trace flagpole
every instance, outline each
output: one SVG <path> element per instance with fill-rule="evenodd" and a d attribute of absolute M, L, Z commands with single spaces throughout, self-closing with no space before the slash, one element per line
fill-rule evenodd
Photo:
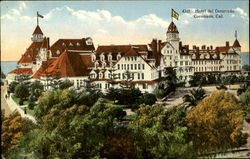
<path fill-rule="evenodd" d="M 37 27 L 39 25 L 38 16 L 38 11 L 37 14 Z"/>
<path fill-rule="evenodd" d="M 173 15 L 173 8 L 171 11 L 171 20 L 173 23 L 173 18 L 172 13 Z"/>

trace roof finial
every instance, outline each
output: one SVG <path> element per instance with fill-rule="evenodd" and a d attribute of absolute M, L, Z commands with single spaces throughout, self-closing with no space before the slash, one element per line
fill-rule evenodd
<path fill-rule="evenodd" d="M 237 40 L 237 30 L 235 30 L 235 37 Z"/>

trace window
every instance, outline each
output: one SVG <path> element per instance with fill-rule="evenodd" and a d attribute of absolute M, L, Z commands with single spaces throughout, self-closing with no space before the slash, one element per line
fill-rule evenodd
<path fill-rule="evenodd" d="M 129 64 L 127 64 L 127 68 L 129 71 Z"/>
<path fill-rule="evenodd" d="M 121 64 L 121 68 L 123 71 L 123 64 Z"/>
<path fill-rule="evenodd" d="M 145 84 L 143 84 L 143 89 L 147 89 L 147 85 Z"/>
<path fill-rule="evenodd" d="M 120 68 L 120 64 L 118 64 L 117 67 L 118 71 Z"/>
<path fill-rule="evenodd" d="M 138 64 L 138 68 L 140 71 L 140 64 Z"/>
<path fill-rule="evenodd" d="M 58 51 L 57 49 L 56 54 L 59 55 L 60 53 L 59 49 Z"/>
<path fill-rule="evenodd" d="M 126 70 L 126 64 L 124 64 L 124 70 Z"/>
<path fill-rule="evenodd" d="M 137 64 L 134 64 L 134 68 L 136 71 L 137 67 Z"/>
<path fill-rule="evenodd" d="M 180 66 L 184 65 L 183 64 L 183 61 L 180 61 Z"/>
<path fill-rule="evenodd" d="M 143 63 L 142 66 L 143 71 L 145 68 Z"/>
<path fill-rule="evenodd" d="M 133 64 L 131 64 L 131 70 L 133 70 Z"/>
<path fill-rule="evenodd" d="M 143 80 L 144 78 L 144 74 L 143 72 L 141 77 L 142 77 Z"/>
<path fill-rule="evenodd" d="M 138 79 L 140 79 L 140 73 L 138 73 Z"/>

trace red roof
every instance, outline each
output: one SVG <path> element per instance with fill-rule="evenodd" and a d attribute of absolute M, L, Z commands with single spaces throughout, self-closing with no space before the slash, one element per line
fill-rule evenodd
<path fill-rule="evenodd" d="M 234 42 L 233 47 L 241 47 L 241 45 L 240 45 L 238 40 L 236 39 Z"/>
<path fill-rule="evenodd" d="M 32 35 L 37 34 L 42 34 L 43 36 L 43 33 L 40 28 L 39 25 L 37 25 Z"/>
<path fill-rule="evenodd" d="M 33 74 L 32 69 L 30 68 L 18 68 L 8 73 L 9 74 L 27 74 L 25 75 L 29 74 Z"/>
<path fill-rule="evenodd" d="M 44 42 L 33 42 L 25 52 L 24 54 L 18 62 L 18 64 L 21 63 L 33 63 L 31 62 L 35 61 L 36 56 L 37 57 L 39 50 L 41 47 L 43 43 Z"/>
<path fill-rule="evenodd" d="M 90 70 L 87 70 L 87 66 L 86 68 L 79 53 L 64 51 L 46 70 L 47 75 L 50 76 L 70 77 L 81 76 L 85 76 L 89 74 Z"/>
<path fill-rule="evenodd" d="M 124 56 L 139 56 L 137 52 L 134 48 L 131 47 L 125 54 Z"/>
<path fill-rule="evenodd" d="M 42 76 L 46 76 L 46 72 L 45 71 L 52 62 L 56 60 L 57 59 L 48 59 L 47 61 L 43 61 L 42 64 L 35 74 L 31 77 L 34 78 L 40 78 Z"/>
<path fill-rule="evenodd" d="M 139 50 L 138 51 L 138 52 L 142 52 L 143 51 L 148 52 L 147 45 L 106 45 L 102 46 L 98 46 L 98 47 L 96 51 L 96 55 L 98 56 L 102 54 L 107 55 L 110 53 L 114 56 L 112 57 L 116 59 L 116 56 L 119 52 L 121 55 L 122 56 L 130 50 L 131 48 L 132 47 Z"/>
<path fill-rule="evenodd" d="M 177 28 L 175 24 L 172 22 L 171 22 L 168 28 L 167 33 L 179 33 Z"/>
<path fill-rule="evenodd" d="M 80 39 L 60 39 L 55 42 L 51 47 L 51 52 L 53 57 L 57 57 L 66 50 L 70 50 L 87 51 L 94 51 L 95 49 L 93 44 L 91 45 L 87 45 L 86 43 L 86 39 L 84 38 Z M 59 54 L 56 52 L 59 51 Z"/>

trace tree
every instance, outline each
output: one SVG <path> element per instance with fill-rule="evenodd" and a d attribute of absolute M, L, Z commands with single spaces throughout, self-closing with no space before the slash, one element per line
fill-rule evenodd
<path fill-rule="evenodd" d="M 206 97 L 205 93 L 206 94 L 205 90 L 200 87 L 196 89 L 192 89 L 190 92 L 190 94 L 184 95 L 183 100 L 186 104 L 187 102 L 189 106 L 196 106 L 200 100 L 201 100 Z"/>
<path fill-rule="evenodd" d="M 46 92 L 42 94 L 38 100 L 38 104 L 35 108 L 35 116 L 39 119 L 37 120 L 41 119 L 41 117 L 47 114 L 53 107 L 57 107 L 66 108 L 72 106 L 75 100 L 76 93 L 75 91 L 65 90 L 55 90 L 51 92 Z"/>
<path fill-rule="evenodd" d="M 100 156 L 103 158 L 114 159 L 126 159 L 124 158 L 131 159 L 136 158 L 136 147 L 134 142 L 132 138 L 127 136 L 129 136 L 129 134 L 120 133 L 112 136 L 108 138 L 104 145 L 104 146 L 101 150 Z"/>
<path fill-rule="evenodd" d="M 223 90 L 212 93 L 209 97 L 204 99 L 195 107 L 188 113 L 186 119 L 189 130 L 189 136 L 192 140 L 195 151 L 199 154 L 202 154 L 219 150 L 224 150 L 230 148 L 238 147 L 245 143 L 246 139 L 242 132 L 241 133 L 242 128 L 243 118 L 243 111 L 237 99 L 232 95 L 228 93 Z"/>
<path fill-rule="evenodd" d="M 31 103 L 35 101 L 37 101 L 37 100 L 41 95 L 43 91 L 44 88 L 42 83 L 39 81 L 35 81 L 31 83 L 30 93 L 29 100 Z"/>
<path fill-rule="evenodd" d="M 1 69 L 1 79 L 5 79 L 6 77 L 6 76 Z"/>
<path fill-rule="evenodd" d="M 167 94 L 168 94 L 176 90 L 177 81 L 178 79 L 176 73 L 176 72 L 173 67 L 166 67 L 164 71 L 164 74 L 167 76 L 165 77 L 166 83 L 166 90 Z"/>
<path fill-rule="evenodd" d="M 11 82 L 9 85 L 8 92 L 10 93 L 14 93 L 15 92 L 15 88 L 19 83 L 15 81 Z"/>
<path fill-rule="evenodd" d="M 179 113 L 182 111 L 175 111 L 180 109 L 180 106 L 174 110 L 169 110 L 171 111 L 164 112 L 162 107 L 158 106 L 153 106 L 155 107 L 145 105 L 141 107 L 137 110 L 137 114 L 136 119 L 132 122 L 130 126 L 134 133 L 135 138 L 135 142 L 138 147 L 138 150 L 140 158 L 158 159 L 163 158 L 181 158 L 185 157 L 186 158 L 192 156 L 192 144 L 186 138 L 187 133 L 187 129 L 184 125 L 185 114 Z M 182 107 L 183 112 L 185 112 Z"/>
<path fill-rule="evenodd" d="M 67 79 L 66 80 L 60 81 L 59 85 L 59 89 L 67 89 L 74 85 L 75 84 L 71 81 Z"/>
<path fill-rule="evenodd" d="M 111 87 L 111 88 L 108 89 L 106 94 L 105 97 L 107 99 L 114 101 L 115 104 L 116 101 L 116 99 L 117 101 L 120 95 L 121 97 L 121 90 L 120 89 Z"/>
<path fill-rule="evenodd" d="M 22 83 L 24 82 L 20 83 L 16 86 L 15 91 L 15 96 L 18 98 L 20 98 L 20 100 L 19 104 L 21 105 L 23 104 L 23 100 L 27 98 L 28 96 L 29 98 L 29 91 L 27 83 Z"/>
<path fill-rule="evenodd" d="M 8 156 L 11 152 L 15 150 L 16 146 L 20 143 L 22 137 L 35 127 L 35 125 L 30 120 L 23 118 L 22 119 L 20 115 L 18 112 L 14 112 L 8 117 L 4 118 L 2 122 L 1 140 L 1 145 L 2 153 L 6 156 Z"/>
<path fill-rule="evenodd" d="M 127 105 L 131 105 L 136 104 L 136 103 L 139 99 L 142 94 L 140 90 L 137 88 L 138 89 L 132 88 L 130 89 L 122 89 L 120 90 L 121 92 L 120 96 L 118 96 L 118 104 Z"/>
<path fill-rule="evenodd" d="M 139 102 L 140 104 L 151 105 L 155 104 L 155 103 L 157 100 L 155 95 L 150 93 L 145 93 L 140 97 Z"/>
<path fill-rule="evenodd" d="M 250 91 L 248 90 L 244 92 L 240 95 L 240 100 L 243 106 L 243 108 L 245 112 L 244 113 L 245 119 L 249 124 L 250 122 Z"/>
<path fill-rule="evenodd" d="M 244 65 L 243 64 L 242 69 L 246 71 L 250 71 L 250 65 Z"/>

